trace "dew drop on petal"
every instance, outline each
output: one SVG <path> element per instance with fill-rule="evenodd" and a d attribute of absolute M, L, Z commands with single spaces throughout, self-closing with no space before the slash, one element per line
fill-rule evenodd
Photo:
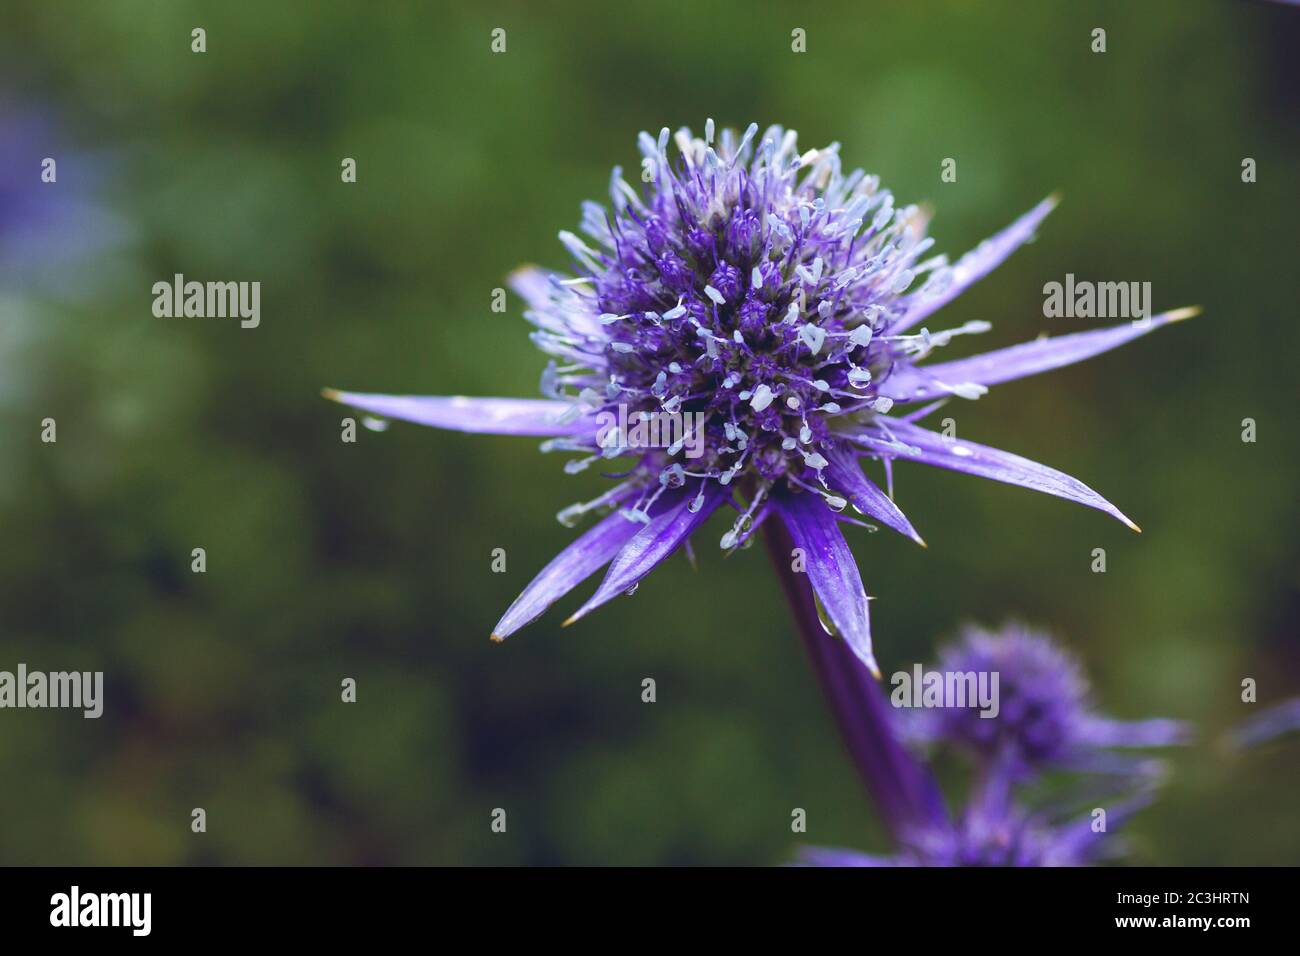
<path fill-rule="evenodd" d="M 863 368 L 855 367 L 849 371 L 847 377 L 850 384 L 856 388 L 865 388 L 872 380 L 872 376 L 869 370 Z"/>

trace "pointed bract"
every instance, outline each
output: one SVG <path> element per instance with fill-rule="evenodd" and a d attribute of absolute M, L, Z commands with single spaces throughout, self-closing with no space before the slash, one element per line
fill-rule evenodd
<path fill-rule="evenodd" d="M 462 396 L 409 396 L 344 392 L 328 389 L 323 392 L 327 398 L 381 417 L 402 420 L 418 424 L 471 433 L 529 436 L 554 436 L 594 433 L 595 427 L 588 417 L 575 417 L 573 404 L 555 400 L 508 398 L 478 398 Z"/>
<path fill-rule="evenodd" d="M 728 492 L 712 484 L 705 492 L 703 501 L 698 509 L 691 510 L 694 495 L 681 491 L 671 492 L 660 511 L 629 540 L 614 558 L 604 580 L 596 592 L 564 625 L 570 624 L 637 584 L 657 566 L 669 557 L 726 499 Z"/>
<path fill-rule="evenodd" d="M 1051 195 L 1007 227 L 964 255 L 951 269 L 948 282 L 935 292 L 927 293 L 924 289 L 907 297 L 908 306 L 902 318 L 890 327 L 889 334 L 898 334 L 912 329 L 1001 264 L 1011 253 L 1033 237 L 1038 226 L 1057 204 L 1057 197 Z"/>
<path fill-rule="evenodd" d="M 1136 531 L 1141 530 L 1116 507 L 1082 482 L 1060 471 L 1014 454 L 964 440 L 945 437 L 905 422 L 889 419 L 887 425 L 888 431 L 898 440 L 911 447 L 909 452 L 897 452 L 896 457 L 1019 486 L 1089 506 L 1110 515 Z"/>
<path fill-rule="evenodd" d="M 859 511 L 924 546 L 926 544 L 899 508 L 880 488 L 865 475 L 855 457 L 842 449 L 836 449 L 827 453 L 829 464 L 825 472 L 828 483 L 843 494 Z"/>
<path fill-rule="evenodd" d="M 965 385 L 989 386 L 1037 374 L 1079 362 L 1124 344 L 1165 325 L 1199 314 L 1199 308 L 1185 308 L 1154 316 L 1150 320 L 1049 338 L 1043 338 L 963 359 L 929 365 L 904 368 L 891 375 L 881 386 L 881 393 L 899 402 L 923 401 L 950 395 Z"/>
<path fill-rule="evenodd" d="M 854 653 L 876 676 L 880 674 L 872 649 L 867 596 L 854 558 L 839 528 L 835 515 L 818 496 L 811 494 L 790 494 L 777 499 L 776 506 L 795 545 L 804 552 L 808 579 L 832 624 Z"/>
<path fill-rule="evenodd" d="M 511 605 L 493 630 L 491 639 L 501 641 L 540 616 L 553 603 L 607 564 L 643 526 L 618 511 L 605 517 L 568 545 L 540 572 Z"/>

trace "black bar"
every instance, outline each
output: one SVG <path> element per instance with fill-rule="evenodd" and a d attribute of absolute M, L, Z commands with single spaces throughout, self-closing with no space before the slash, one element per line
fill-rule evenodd
<path fill-rule="evenodd" d="M 869 942 L 897 935 L 922 940 L 958 938 L 981 944 L 1020 939 L 1059 943 L 1098 936 L 1183 939 L 1196 935 L 1227 942 L 1258 929 L 1277 933 L 1294 917 L 1295 873 L 1289 869 L 1210 869 L 935 870 L 703 869 L 642 870 L 531 869 L 43 868 L 0 871 L 0 923 L 7 943 L 26 940 L 91 942 L 144 939 L 208 944 L 285 937 L 330 945 L 400 938 L 453 941 L 465 932 L 493 942 L 521 932 L 533 947 L 589 935 L 615 946 L 643 936 L 668 939 L 722 933 L 732 942 L 752 935 L 760 941 L 783 929 L 813 944 L 828 934 Z M 149 894 L 149 935 L 136 937 L 130 917 L 142 928 L 142 909 L 127 909 L 117 896 L 103 912 L 119 907 L 119 926 L 55 926 L 61 893 L 69 904 L 76 885 L 83 914 L 99 913 L 103 894 Z"/>

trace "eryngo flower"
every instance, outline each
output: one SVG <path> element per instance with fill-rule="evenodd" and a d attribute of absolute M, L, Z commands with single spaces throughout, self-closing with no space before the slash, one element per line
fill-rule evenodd
<path fill-rule="evenodd" d="M 969 807 L 954 824 L 915 832 L 895 855 L 876 855 L 838 848 L 808 848 L 799 855 L 805 865 L 836 867 L 887 867 L 910 866 L 954 867 L 1035 867 L 1084 866 L 1121 855 L 1124 844 L 1115 831 L 1154 798 L 1150 790 L 1110 808 L 1107 814 L 1105 830 L 1097 829 L 1092 814 L 1081 814 L 1057 820 L 1051 812 L 1035 812 L 1011 802 L 995 807 Z"/>
<path fill-rule="evenodd" d="M 830 866 L 1078 866 L 1119 854 L 1123 844 L 1112 837 L 1132 815 L 1152 802 L 1165 773 L 1160 761 L 1114 754 L 1111 748 L 1159 747 L 1187 742 L 1190 728 L 1178 721 L 1158 720 L 1128 723 L 1105 718 L 1089 706 L 1086 678 L 1076 661 L 1048 638 L 1013 623 L 997 633 L 969 629 L 958 643 L 941 651 L 939 668 L 946 673 L 1000 672 L 998 715 L 982 719 L 974 708 L 914 712 L 895 710 L 886 722 L 894 726 L 861 726 L 856 731 L 866 738 L 898 743 L 910 735 L 935 743 L 951 743 L 976 761 L 973 781 L 960 812 L 952 820 L 932 799 L 938 788 L 926 764 L 900 747 L 891 761 L 921 783 L 911 791 L 922 796 L 914 812 L 903 813 L 881 800 L 881 811 L 900 849 L 892 856 L 874 856 L 843 849 L 809 848 L 800 855 L 803 863 Z M 1066 787 L 1044 800 L 1034 798 L 1030 787 L 1039 773 L 1051 769 L 1076 771 Z M 840 701 L 837 710 L 846 713 L 871 709 L 862 705 L 882 693 L 874 683 L 865 680 L 843 685 L 852 700 Z M 1098 827 L 1097 809 L 1105 811 L 1105 827 Z M 862 669 L 857 660 L 842 663 L 842 667 Z M 857 762 L 875 776 L 875 767 Z"/>
<path fill-rule="evenodd" d="M 1115 751 L 1186 743 L 1191 730 L 1184 722 L 1162 719 L 1121 722 L 1095 711 L 1084 672 L 1072 654 L 1043 635 L 1014 622 L 995 632 L 973 627 L 967 628 L 959 640 L 942 651 L 935 669 L 944 674 L 998 674 L 998 716 L 986 719 L 974 708 L 950 706 L 906 711 L 905 732 L 914 739 L 931 743 L 948 742 L 974 753 L 983 761 L 1002 764 L 1009 773 L 1036 771 L 1054 766 L 1083 770 L 1128 770 L 1135 764 L 1130 756 Z"/>
<path fill-rule="evenodd" d="M 606 578 L 570 622 L 630 589 L 685 542 L 713 511 L 730 504 L 739 515 L 720 541 L 724 550 L 738 548 L 774 512 L 807 558 L 807 574 L 835 628 L 874 673 L 866 593 L 839 524 L 846 507 L 921 542 L 892 496 L 892 462 L 912 461 L 1023 486 L 1097 508 L 1134 527 L 1118 509 L 1086 485 L 1050 467 L 973 442 L 949 440 L 916 424 L 924 411 L 899 414 L 903 405 L 953 397 L 977 399 L 989 386 L 1079 361 L 1194 313 L 1192 309 L 1165 313 L 1146 322 L 1051 338 L 952 361 L 922 364 L 955 339 L 988 330 L 982 321 L 930 332 L 927 320 L 1031 237 L 1056 200 L 1049 198 L 955 263 L 932 253 L 925 212 L 915 205 L 899 207 L 876 177 L 842 170 L 837 144 L 800 153 L 794 131 L 752 125 L 740 136 L 707 123 L 702 139 L 685 130 L 640 136 L 644 186 L 636 190 L 614 169 L 608 206 L 584 204 L 580 235 L 559 233 L 576 266 L 573 276 L 527 267 L 512 276 L 512 287 L 526 300 L 533 341 L 552 358 L 541 378 L 543 399 L 391 396 L 326 390 L 327 396 L 377 415 L 463 431 L 548 437 L 543 449 L 575 454 L 566 469 L 573 473 L 630 453 L 634 463 L 616 468 L 618 484 L 592 500 L 560 511 L 565 525 L 598 508 L 616 509 L 561 552 L 520 595 L 492 632 L 499 641 L 535 619 L 552 603 L 608 563 Z M 645 447 L 629 435 L 642 415 L 669 416 L 680 425 L 667 447 Z M 883 461 L 888 494 L 862 472 L 863 458 Z"/>

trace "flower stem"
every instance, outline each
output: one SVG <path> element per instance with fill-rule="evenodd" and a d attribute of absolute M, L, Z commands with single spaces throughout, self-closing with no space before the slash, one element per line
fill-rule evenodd
<path fill-rule="evenodd" d="M 893 729 L 893 719 L 881 688 L 843 640 L 827 632 L 818 614 L 814 596 L 806 574 L 792 570 L 793 541 L 778 516 L 763 525 L 765 541 L 777 575 L 817 677 L 854 764 L 895 840 L 905 844 L 910 833 L 948 823 L 940 790 L 926 767 L 907 751 Z"/>

